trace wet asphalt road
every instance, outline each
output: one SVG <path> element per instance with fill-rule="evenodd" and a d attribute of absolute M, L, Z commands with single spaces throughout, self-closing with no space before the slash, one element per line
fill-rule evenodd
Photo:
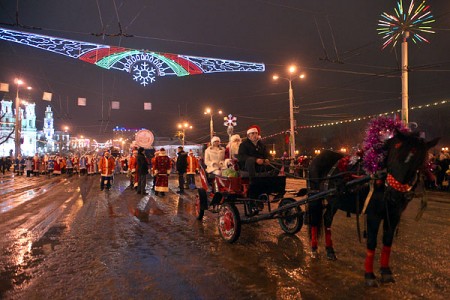
<path fill-rule="evenodd" d="M 319 247 L 321 258 L 311 260 L 305 225 L 297 235 L 291 236 L 283 233 L 275 219 L 242 226 L 241 236 L 235 244 L 228 244 L 221 239 L 217 227 L 217 215 L 207 211 L 202 222 L 195 220 L 193 209 L 194 190 L 181 197 L 176 194 L 176 176 L 172 174 L 171 191 L 164 197 L 150 195 L 142 196 L 127 188 L 127 180 L 124 175 L 117 175 L 112 190 L 100 192 L 99 176 L 38 178 L 14 177 L 8 175 L 0 178 L 0 299 L 449 299 L 450 292 L 450 193 L 428 192 L 428 208 L 419 223 L 414 220 L 419 201 L 415 198 L 404 213 L 398 236 L 394 242 L 390 265 L 398 282 L 376 288 L 366 288 L 363 281 L 365 245 L 358 242 L 355 217 L 349 218 L 341 211 L 336 215 L 333 228 L 333 237 L 338 261 L 325 260 L 323 247 Z M 288 188 L 302 187 L 305 183 L 300 180 L 288 180 Z"/>

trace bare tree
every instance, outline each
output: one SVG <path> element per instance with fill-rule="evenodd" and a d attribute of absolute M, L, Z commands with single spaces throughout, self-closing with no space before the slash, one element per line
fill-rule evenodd
<path fill-rule="evenodd" d="M 13 139 L 12 134 L 13 136 L 15 128 L 13 125 L 10 132 L 3 133 L 0 133 L 0 145 L 4 144 L 5 143 L 10 139 Z M 0 116 L 0 125 L 6 124 L 10 124 L 8 123 L 3 121 L 5 118 L 6 112 L 1 115 Z"/>

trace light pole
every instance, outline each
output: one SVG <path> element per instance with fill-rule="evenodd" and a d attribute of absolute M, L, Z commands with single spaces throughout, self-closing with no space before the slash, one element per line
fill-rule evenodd
<path fill-rule="evenodd" d="M 184 124 L 179 123 L 177 127 L 182 130 L 179 132 L 179 136 L 181 135 L 182 146 L 184 147 L 185 143 L 185 130 L 187 129 L 191 129 L 194 127 L 187 122 L 182 123 Z"/>
<path fill-rule="evenodd" d="M 17 86 L 16 90 L 15 109 L 15 115 L 16 113 L 15 120 L 15 152 L 16 158 L 21 152 L 21 145 L 20 141 L 21 135 L 21 118 L 20 107 L 19 90 L 19 86 L 25 83 L 24 82 L 24 81 L 20 79 L 16 78 L 15 82 Z M 33 89 L 31 87 L 27 87 L 28 91 L 29 90 Z"/>
<path fill-rule="evenodd" d="M 214 135 L 213 122 L 213 115 L 214 115 L 213 111 L 209 108 L 207 108 L 204 112 L 205 115 L 210 115 L 210 138 L 211 140 Z M 218 110 L 217 112 L 218 114 L 222 114 L 222 110 Z"/>
<path fill-rule="evenodd" d="M 287 78 L 276 75 L 273 76 L 273 80 L 283 79 L 288 81 L 289 83 L 289 97 L 290 119 L 290 149 L 289 154 L 291 159 L 290 166 L 290 167 L 293 172 L 294 168 L 295 148 L 295 127 L 294 110 L 292 80 L 296 78 L 298 78 L 302 79 L 306 76 L 304 74 L 296 75 L 295 76 L 296 71 L 296 67 L 294 66 L 290 66 L 289 69 L 289 77 Z"/>
<path fill-rule="evenodd" d="M 408 89 L 408 44 L 407 40 L 409 37 L 409 31 L 405 31 L 403 35 L 403 40 L 401 45 L 402 55 L 401 77 L 402 85 L 402 101 L 401 118 L 404 124 L 408 124 L 409 120 L 408 112 L 409 112 L 408 104 L 409 100 Z"/>

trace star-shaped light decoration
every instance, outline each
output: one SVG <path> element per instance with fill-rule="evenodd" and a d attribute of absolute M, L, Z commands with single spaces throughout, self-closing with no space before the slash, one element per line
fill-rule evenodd
<path fill-rule="evenodd" d="M 227 117 L 224 117 L 225 123 L 224 121 L 224 126 L 230 127 L 228 126 L 233 126 L 233 127 L 237 125 L 237 118 L 232 116 L 230 113 Z"/>
<path fill-rule="evenodd" d="M 422 1 L 421 4 L 416 7 L 415 6 L 414 0 L 411 0 L 408 10 L 404 10 L 403 1 L 399 0 L 395 9 L 394 7 L 395 15 L 393 15 L 383 12 L 380 16 L 384 19 L 380 19 L 378 24 L 379 26 L 378 30 L 384 41 L 382 49 L 384 49 L 391 44 L 394 48 L 400 38 L 401 39 L 407 31 L 414 43 L 425 41 L 429 44 L 429 41 L 419 33 L 435 33 L 429 24 L 435 22 L 429 5 L 426 5 L 425 0 Z"/>

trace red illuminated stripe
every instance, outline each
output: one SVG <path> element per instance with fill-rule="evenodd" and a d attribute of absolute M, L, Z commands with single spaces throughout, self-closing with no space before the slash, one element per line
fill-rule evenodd
<path fill-rule="evenodd" d="M 190 75 L 201 74 L 204 72 L 198 67 L 194 64 L 187 60 L 182 58 L 175 54 L 166 53 L 162 53 L 160 54 L 174 61 L 178 64 L 182 66 L 185 70 L 189 72 Z"/>
<path fill-rule="evenodd" d="M 130 51 L 128 49 L 120 47 L 108 47 L 110 48 L 105 48 L 93 50 L 79 57 L 79 59 L 89 63 L 94 64 L 98 61 L 112 54 L 117 53 L 128 51 Z"/>

